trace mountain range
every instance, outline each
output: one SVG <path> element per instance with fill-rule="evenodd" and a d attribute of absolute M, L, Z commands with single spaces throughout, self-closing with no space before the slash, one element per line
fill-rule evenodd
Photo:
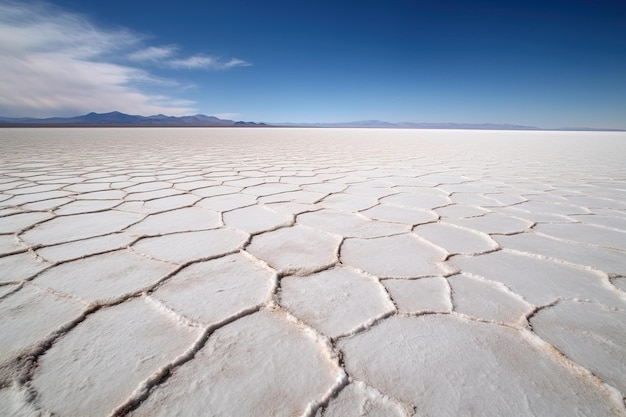
<path fill-rule="evenodd" d="M 75 126 L 92 127 L 104 126 L 115 127 L 256 127 L 272 126 L 277 127 L 292 127 L 377 128 L 420 129 L 465 129 L 488 130 L 559 130 L 582 131 L 625 131 L 618 129 L 611 129 L 576 127 L 567 127 L 552 129 L 545 129 L 533 126 L 484 123 L 479 124 L 463 123 L 417 123 L 407 122 L 393 123 L 377 120 L 369 120 L 335 123 L 295 123 L 291 122 L 279 123 L 261 123 L 231 120 L 199 114 L 191 116 L 167 116 L 162 114 L 150 116 L 130 115 L 115 111 L 107 113 L 96 113 L 92 112 L 81 116 L 71 117 L 31 118 L 12 118 L 0 117 L 0 127 L 56 127 L 71 127 Z"/>
<path fill-rule="evenodd" d="M 467 129 L 500 130 L 543 130 L 538 127 L 530 126 L 507 124 L 493 124 L 485 123 L 481 124 L 459 123 L 422 123 L 404 122 L 394 123 L 377 120 L 364 120 L 360 121 L 333 123 L 282 123 L 277 125 L 283 126 L 304 127 L 326 127 L 349 128 L 394 128 L 417 129 Z"/>
<path fill-rule="evenodd" d="M 92 112 L 85 115 L 73 117 L 31 118 L 8 118 L 0 117 L 0 126 L 76 126 L 138 126 L 161 127 L 169 126 L 176 127 L 190 126 L 201 127 L 248 126 L 263 126 L 266 124 L 260 123 L 228 120 L 218 118 L 214 116 L 199 115 L 177 117 L 173 116 L 167 116 L 162 114 L 150 116 L 130 115 L 115 111 L 107 113 L 96 113 Z"/>

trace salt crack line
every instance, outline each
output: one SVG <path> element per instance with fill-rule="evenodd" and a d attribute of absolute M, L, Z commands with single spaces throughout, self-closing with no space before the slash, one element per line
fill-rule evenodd
<path fill-rule="evenodd" d="M 626 249 L 622 248 L 602 245 L 582 242 L 574 240 L 569 239 L 561 238 L 551 235 L 535 231 L 534 231 L 537 235 L 559 241 L 580 246 L 587 247 L 607 249 L 609 250 L 621 252 L 626 252 Z M 625 234 L 626 236 L 626 231 Z"/>
<path fill-rule="evenodd" d="M 23 386 L 31 392 L 33 396 L 33 401 L 36 405 L 36 400 L 37 394 L 30 385 L 35 370 L 36 370 L 39 358 L 58 340 L 81 323 L 91 314 L 99 310 L 102 306 L 95 305 L 91 304 L 76 318 L 58 327 L 29 349 L 27 353 L 19 356 L 12 364 L 15 368 L 15 381 L 19 386 Z"/>
<path fill-rule="evenodd" d="M 93 305 L 97 305 L 97 304 L 73 294 L 60 291 L 53 288 L 40 286 L 35 282 L 25 282 L 25 285 L 28 285 L 29 288 L 33 288 L 41 292 L 46 293 L 53 295 L 57 297 L 71 300 L 76 301 L 82 304 L 87 307 Z"/>
<path fill-rule="evenodd" d="M 601 389 L 605 390 L 609 395 L 615 408 L 626 415 L 626 401 L 624 401 L 624 395 L 616 388 L 600 379 L 596 374 L 574 361 L 554 346 L 543 339 L 536 334 L 530 329 L 518 329 L 522 337 L 527 341 L 545 353 L 549 358 L 562 365 L 571 372 L 578 376 L 584 376 L 588 377 Z M 542 308 L 548 308 L 553 305 L 547 305 Z M 560 300 L 554 302 L 555 306 Z"/>
<path fill-rule="evenodd" d="M 535 306 L 531 311 L 526 314 L 526 318 L 529 323 L 531 318 L 544 309 L 553 307 L 562 302 L 574 302 L 578 303 L 591 304 L 597 306 L 606 310 L 611 311 L 617 312 L 626 313 L 626 307 L 624 309 L 604 304 L 591 299 L 585 299 L 573 297 L 558 297 L 550 302 L 539 306 Z M 529 329 L 533 330 L 531 325 L 529 324 Z"/>
<path fill-rule="evenodd" d="M 500 326 L 520 331 L 528 328 L 525 322 L 521 321 L 519 326 L 510 324 L 497 320 L 492 320 L 474 316 L 463 313 L 458 312 L 453 310 L 448 313 L 442 312 L 438 314 L 448 314 L 452 316 L 464 319 L 470 321 L 484 323 L 493 325 Z"/>
<path fill-rule="evenodd" d="M 362 323 L 360 325 L 348 332 L 337 335 L 331 340 L 338 341 L 342 339 L 349 338 L 361 333 L 369 330 L 377 325 L 381 322 L 388 318 L 397 314 L 399 314 L 397 308 L 393 302 L 395 308 L 385 312 Z"/>
<path fill-rule="evenodd" d="M 504 248 L 502 252 L 543 260 L 584 271 L 591 272 L 599 277 L 606 288 L 613 291 L 617 289 L 610 280 L 612 274 L 588 265 L 575 263 L 555 257 L 524 251 L 512 249 Z"/>
<path fill-rule="evenodd" d="M 14 282 L 6 282 L 1 284 L 3 285 L 0 285 L 0 288 L 7 287 L 5 286 L 15 285 L 15 288 L 0 296 L 0 301 L 15 293 L 21 289 L 24 285 L 24 281 L 18 281 Z"/>
<path fill-rule="evenodd" d="M 158 311 L 167 316 L 174 321 L 184 326 L 201 328 L 205 326 L 205 324 L 188 317 L 181 313 L 174 310 L 161 300 L 149 294 L 145 294 L 144 299 L 150 304 Z"/>
<path fill-rule="evenodd" d="M 503 283 L 499 281 L 485 277 L 481 275 L 466 271 L 459 270 L 455 273 L 443 277 L 447 278 L 458 275 L 464 275 L 478 280 L 483 282 L 492 284 L 493 285 L 509 295 L 514 297 L 519 300 L 532 306 L 534 305 L 527 300 L 520 294 L 519 294 Z"/>
<path fill-rule="evenodd" d="M 6 257 L 18 254 L 26 253 L 31 252 L 30 248 L 24 248 L 22 249 L 17 249 L 17 250 L 4 253 L 0 254 L 0 259 Z"/>
<path fill-rule="evenodd" d="M 125 415 L 139 407 L 142 402 L 147 399 L 151 392 L 161 384 L 166 381 L 173 371 L 177 368 L 193 359 L 198 351 L 203 348 L 213 333 L 217 330 L 237 320 L 260 311 L 263 305 L 258 305 L 240 311 L 214 324 L 206 326 L 194 343 L 182 354 L 177 357 L 171 362 L 155 371 L 152 375 L 145 380 L 134 390 L 126 401 L 114 409 L 108 417 L 120 417 Z"/>
<path fill-rule="evenodd" d="M 348 383 L 348 376 L 343 365 L 341 352 L 337 351 L 332 340 L 301 320 L 294 316 L 287 310 L 275 302 L 270 302 L 267 309 L 283 316 L 289 322 L 294 324 L 308 335 L 323 348 L 321 350 L 327 360 L 337 367 L 338 372 L 333 386 L 318 400 L 314 400 L 309 403 L 303 412 L 302 417 L 314 417 L 318 410 L 327 406 L 331 399 L 335 397 Z"/>

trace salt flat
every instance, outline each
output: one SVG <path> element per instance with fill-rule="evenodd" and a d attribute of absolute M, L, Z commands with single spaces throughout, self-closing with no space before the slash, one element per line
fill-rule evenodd
<path fill-rule="evenodd" d="M 400 416 L 626 416 L 626 133 L 320 129 L 24 128 L 0 130 L 0 412 L 7 416 Z"/>

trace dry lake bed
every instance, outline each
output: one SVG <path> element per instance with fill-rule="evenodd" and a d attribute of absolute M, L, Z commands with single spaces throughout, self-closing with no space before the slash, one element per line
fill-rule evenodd
<path fill-rule="evenodd" d="M 625 416 L 626 372 L 626 133 L 351 129 L 195 128 L 0 129 L 0 414 L 4 416 L 557 416 Z"/>

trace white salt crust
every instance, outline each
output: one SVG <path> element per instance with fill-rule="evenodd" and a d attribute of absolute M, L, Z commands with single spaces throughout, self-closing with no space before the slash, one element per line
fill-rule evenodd
<path fill-rule="evenodd" d="M 619 133 L 310 129 L 23 129 L 0 129 L 0 335 L 0 410 L 10 416 L 114 416 L 229 415 L 371 416 L 570 415 L 625 416 L 626 310 L 626 135 Z"/>

